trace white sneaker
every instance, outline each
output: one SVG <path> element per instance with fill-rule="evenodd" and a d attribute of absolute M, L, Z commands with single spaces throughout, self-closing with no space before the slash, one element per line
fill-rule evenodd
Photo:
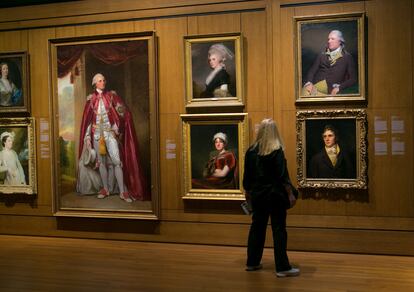
<path fill-rule="evenodd" d="M 276 272 L 277 277 L 291 277 L 298 276 L 300 273 L 300 269 L 296 268 L 292 268 L 289 270 L 278 272 Z"/>

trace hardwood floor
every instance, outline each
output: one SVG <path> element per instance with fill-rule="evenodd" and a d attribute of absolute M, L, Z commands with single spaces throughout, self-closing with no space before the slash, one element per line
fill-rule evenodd
<path fill-rule="evenodd" d="M 160 291 L 324 291 L 414 291 L 414 257 L 383 256 L 367 255 L 301 252 L 289 252 L 291 263 L 301 268 L 301 276 L 294 278 L 275 278 L 272 249 L 266 249 L 263 258 L 263 270 L 252 272 L 244 272 L 245 247 L 234 247 L 117 241 L 19 236 L 2 236 L 0 238 L 0 291 Z"/>

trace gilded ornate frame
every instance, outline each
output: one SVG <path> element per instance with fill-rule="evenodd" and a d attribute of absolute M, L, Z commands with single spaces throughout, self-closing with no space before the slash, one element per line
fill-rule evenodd
<path fill-rule="evenodd" d="M 221 200 L 244 200 L 244 195 L 242 185 L 244 158 L 244 154 L 248 146 L 248 117 L 247 113 L 237 113 L 233 114 L 185 114 L 181 115 L 182 123 L 183 166 L 184 171 L 183 180 L 183 199 L 198 199 Z M 193 179 L 195 179 L 195 173 L 200 170 L 208 159 L 208 152 L 214 149 L 213 135 L 218 132 L 224 132 L 227 136 L 229 141 L 228 145 L 236 157 L 238 173 L 236 180 L 237 186 L 231 189 L 223 188 L 212 188 L 206 189 L 193 187 Z M 237 135 L 237 137 L 232 137 L 232 134 Z M 191 169 L 196 166 L 197 164 L 197 169 Z"/>
<path fill-rule="evenodd" d="M 188 36 L 184 37 L 185 58 L 186 104 L 186 108 L 189 109 L 197 107 L 225 107 L 244 106 L 243 55 L 243 46 L 242 35 L 239 33 L 231 33 L 227 34 L 206 35 L 194 36 Z M 210 71 L 208 61 L 208 48 L 214 44 L 223 44 L 231 50 L 234 54 L 234 60 L 226 60 L 226 69 L 229 73 L 231 82 L 232 81 L 236 84 L 230 85 L 235 93 L 232 97 L 203 97 L 197 96 L 198 88 L 205 86 L 205 79 Z"/>
<path fill-rule="evenodd" d="M 296 116 L 297 146 L 297 174 L 298 186 L 302 188 L 344 188 L 367 189 L 367 118 L 366 111 L 362 109 L 345 109 L 343 110 L 317 110 L 297 111 Z M 309 163 L 312 158 L 312 154 L 316 154 L 324 146 L 322 137 L 323 127 L 329 123 L 339 130 L 339 137 L 346 137 L 346 139 L 341 138 L 341 141 L 346 141 L 344 149 L 349 148 L 353 150 L 348 152 L 354 154 L 349 157 L 354 163 L 354 170 L 352 178 L 325 178 L 321 177 L 317 178 L 311 177 L 308 173 L 309 167 Z"/>
<path fill-rule="evenodd" d="M 149 32 L 67 38 L 49 40 L 51 82 L 52 86 L 53 125 L 54 173 L 54 207 L 53 211 L 55 216 L 82 217 L 121 218 L 154 220 L 159 220 L 160 209 L 159 146 L 158 86 L 157 81 L 157 41 L 155 32 Z M 116 193 L 104 199 L 97 199 L 96 195 L 81 195 L 76 192 L 77 169 L 78 161 L 77 155 L 78 148 L 80 121 L 82 117 L 82 108 L 86 101 L 87 96 L 92 90 L 91 85 L 92 75 L 98 73 L 103 73 L 107 81 L 107 89 L 119 91 L 131 113 L 138 142 L 141 166 L 146 178 L 146 182 L 150 198 L 142 201 L 124 202 Z M 59 87 L 58 76 L 58 51 L 67 48 L 65 52 L 70 53 L 70 45 L 74 48 L 84 46 L 86 51 L 92 45 L 102 46 L 113 43 L 125 46 L 125 50 L 118 51 L 118 54 L 126 54 L 128 45 L 134 42 L 144 48 L 137 56 L 129 58 L 121 65 L 116 64 L 112 65 L 92 59 L 90 52 L 83 55 L 72 70 L 81 85 L 69 99 L 76 106 L 72 108 L 64 104 L 64 99 Z M 65 129 L 72 127 L 71 134 L 74 138 L 70 140 L 75 150 L 69 153 L 62 149 L 62 142 Z M 62 153 L 68 153 L 69 161 L 67 168 L 63 167 Z M 63 127 L 68 112 L 74 116 L 74 121 Z M 97 67 L 101 71 L 95 71 Z"/>
<path fill-rule="evenodd" d="M 14 141 L 12 148 L 16 153 L 20 163 L 24 171 L 26 180 L 26 184 L 18 185 L 5 185 L 4 182 L 0 183 L 0 193 L 7 194 L 27 194 L 31 195 L 37 192 L 36 156 L 35 129 L 35 118 L 0 118 L 0 134 L 6 131 L 15 133 Z M 3 165 L 0 155 L 0 165 Z M 0 150 L 4 149 L 0 143 Z"/>
<path fill-rule="evenodd" d="M 296 92 L 296 103 L 324 102 L 361 102 L 366 101 L 366 79 L 365 64 L 366 60 L 365 39 L 365 14 L 361 12 L 349 13 L 326 15 L 299 17 L 294 17 L 295 45 L 295 54 L 296 72 L 295 76 Z M 302 92 L 303 83 L 305 83 L 304 76 L 318 55 L 324 50 L 328 35 L 331 30 L 340 30 L 343 34 L 346 44 L 345 48 L 354 58 L 356 64 L 357 78 L 357 84 L 353 87 L 348 88 L 345 92 L 334 95 L 330 94 L 325 95 L 305 96 Z"/>
<path fill-rule="evenodd" d="M 21 92 L 22 104 L 7 106 L 0 106 L 0 113 L 30 112 L 30 98 L 29 65 L 29 59 L 27 51 L 20 51 L 18 52 L 0 52 L 0 63 L 4 62 L 8 64 L 9 70 L 9 78 Z"/>

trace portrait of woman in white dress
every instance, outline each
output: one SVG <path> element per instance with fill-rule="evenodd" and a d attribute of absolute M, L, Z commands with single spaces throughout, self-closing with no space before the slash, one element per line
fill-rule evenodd
<path fill-rule="evenodd" d="M 19 160 L 17 153 L 12 149 L 15 135 L 14 132 L 6 132 L 1 133 L 0 138 L 2 148 L 0 152 L 0 176 L 2 179 L 4 185 L 25 185 L 26 181 L 24 171 L 22 166 Z"/>

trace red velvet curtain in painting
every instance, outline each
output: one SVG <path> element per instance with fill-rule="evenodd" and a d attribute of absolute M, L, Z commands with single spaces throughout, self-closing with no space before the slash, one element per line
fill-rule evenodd
<path fill-rule="evenodd" d="M 101 43 L 81 45 L 66 46 L 57 50 L 58 78 L 61 78 L 67 75 L 72 70 L 84 51 L 88 50 L 94 57 L 107 64 L 115 65 L 119 65 L 140 54 L 144 53 L 146 46 L 146 42 L 128 41 L 120 43 Z"/>

